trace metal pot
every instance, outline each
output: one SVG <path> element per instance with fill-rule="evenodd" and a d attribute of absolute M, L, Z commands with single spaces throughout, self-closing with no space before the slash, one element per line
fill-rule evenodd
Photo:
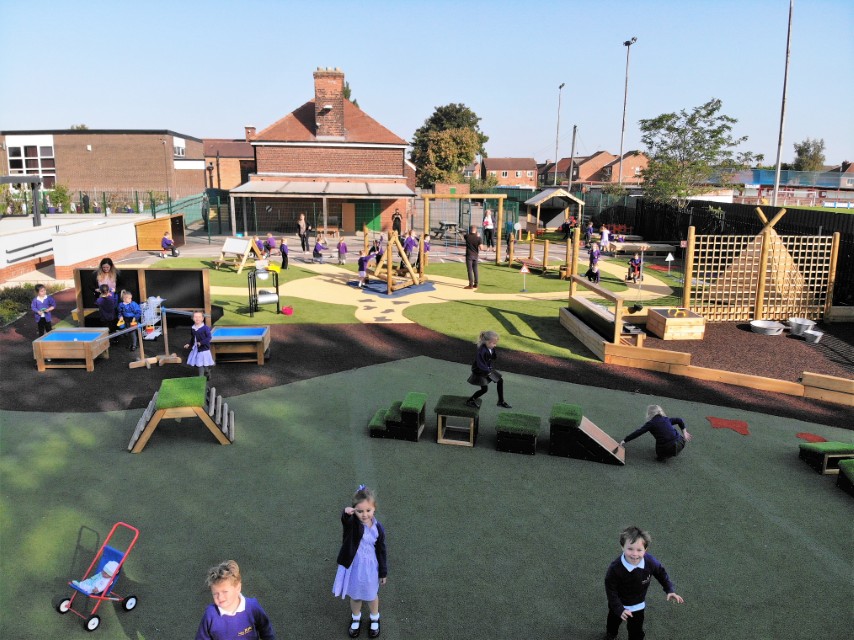
<path fill-rule="evenodd" d="M 792 335 L 798 336 L 802 336 L 806 330 L 810 330 L 815 326 L 815 322 L 805 318 L 791 317 L 793 318 L 788 318 L 788 324 Z"/>
<path fill-rule="evenodd" d="M 780 335 L 786 327 L 783 324 L 776 321 L 768 320 L 754 320 L 750 322 L 751 329 L 753 332 L 765 335 Z"/>

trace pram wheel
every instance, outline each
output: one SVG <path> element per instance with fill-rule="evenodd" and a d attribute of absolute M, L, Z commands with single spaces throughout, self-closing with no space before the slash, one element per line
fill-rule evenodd
<path fill-rule="evenodd" d="M 95 631 L 99 627 L 100 623 L 100 617 L 96 615 L 93 615 L 84 621 L 84 626 L 86 630 L 90 632 Z"/>
<path fill-rule="evenodd" d="M 125 598 L 122 602 L 122 606 L 125 611 L 131 611 L 136 607 L 137 603 L 137 596 L 131 595 Z"/>
<path fill-rule="evenodd" d="M 61 614 L 65 614 L 70 610 L 71 606 L 71 599 L 65 598 L 56 606 L 56 610 Z"/>

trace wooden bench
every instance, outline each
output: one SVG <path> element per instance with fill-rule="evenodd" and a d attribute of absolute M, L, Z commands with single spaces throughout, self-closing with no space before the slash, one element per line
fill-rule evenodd
<path fill-rule="evenodd" d="M 541 429 L 541 420 L 539 416 L 513 412 L 503 412 L 499 414 L 496 426 L 497 439 L 496 446 L 498 451 L 535 455 L 538 437 Z"/>
<path fill-rule="evenodd" d="M 825 475 L 839 474 L 839 463 L 844 460 L 854 459 L 854 444 L 845 443 L 836 441 L 827 441 L 829 442 L 801 443 L 799 449 L 799 458 L 805 462 L 819 473 Z"/>
<path fill-rule="evenodd" d="M 465 404 L 468 398 L 464 396 L 443 395 L 439 399 L 434 410 L 437 415 L 437 443 L 473 447 L 475 446 L 479 428 L 479 414 L 480 402 L 475 408 Z M 454 437 L 454 433 L 464 432 L 464 439 Z"/>
<path fill-rule="evenodd" d="M 854 497 L 854 459 L 847 460 L 843 460 L 839 462 L 839 471 L 837 479 L 836 486 L 840 488 L 853 497 Z"/>

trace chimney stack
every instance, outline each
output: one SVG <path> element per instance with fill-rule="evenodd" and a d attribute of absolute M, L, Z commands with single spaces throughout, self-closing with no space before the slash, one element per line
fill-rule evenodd
<path fill-rule="evenodd" d="M 315 134 L 318 139 L 328 139 L 343 140 L 345 135 L 344 120 L 344 73 L 338 68 L 319 68 L 313 74 L 315 86 L 315 114 L 316 130 Z"/>
<path fill-rule="evenodd" d="M 255 139 L 256 135 L 256 127 L 247 125 L 245 128 L 245 138 L 247 142 Z"/>

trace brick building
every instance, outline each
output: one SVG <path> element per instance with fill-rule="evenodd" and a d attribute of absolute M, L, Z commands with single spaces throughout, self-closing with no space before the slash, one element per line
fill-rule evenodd
<path fill-rule="evenodd" d="M 250 175 L 256 172 L 255 152 L 249 140 L 215 139 L 204 138 L 203 142 L 204 146 L 204 156 L 207 173 L 207 187 L 212 188 L 229 190 L 248 181 Z M 246 129 L 254 130 L 251 126 Z"/>
<path fill-rule="evenodd" d="M 636 150 L 627 152 L 623 155 L 622 164 L 622 183 L 625 185 L 639 185 L 643 182 L 642 173 L 648 164 L 648 159 L 646 155 L 639 151 Z M 601 182 L 610 183 L 620 183 L 620 159 L 619 156 L 602 167 L 600 174 Z"/>
<path fill-rule="evenodd" d="M 38 175 L 42 177 L 44 189 L 51 189 L 56 184 L 63 184 L 73 194 L 80 192 L 168 191 L 174 199 L 202 192 L 205 187 L 205 170 L 202 140 L 168 130 L 33 130 L 29 131 L 0 131 L 0 168 L 4 175 Z"/>
<path fill-rule="evenodd" d="M 482 163 L 483 179 L 490 175 L 496 177 L 498 181 L 498 186 L 537 188 L 537 164 L 533 158 L 484 158 Z"/>
<path fill-rule="evenodd" d="M 605 181 L 604 177 L 603 168 L 619 157 L 606 151 L 598 151 L 589 156 L 578 156 L 573 159 L 572 176 L 573 184 L 584 183 L 593 183 Z M 557 162 L 556 169 L 554 163 L 541 167 L 541 182 L 546 186 L 555 184 L 555 170 L 557 170 L 557 185 L 566 184 L 569 178 L 570 158 L 562 158 Z M 624 177 L 626 169 L 626 161 L 624 155 Z"/>
<path fill-rule="evenodd" d="M 254 233 L 294 233 L 299 212 L 305 212 L 310 225 L 340 228 L 347 234 L 366 226 L 374 230 L 389 229 L 395 209 L 407 220 L 412 213 L 415 181 L 414 167 L 405 157 L 407 143 L 344 97 L 344 73 L 338 69 L 318 68 L 314 73 L 314 98 L 261 131 L 247 127 L 247 137 L 255 151 L 256 171 L 247 182 L 231 190 L 234 229 Z"/>

